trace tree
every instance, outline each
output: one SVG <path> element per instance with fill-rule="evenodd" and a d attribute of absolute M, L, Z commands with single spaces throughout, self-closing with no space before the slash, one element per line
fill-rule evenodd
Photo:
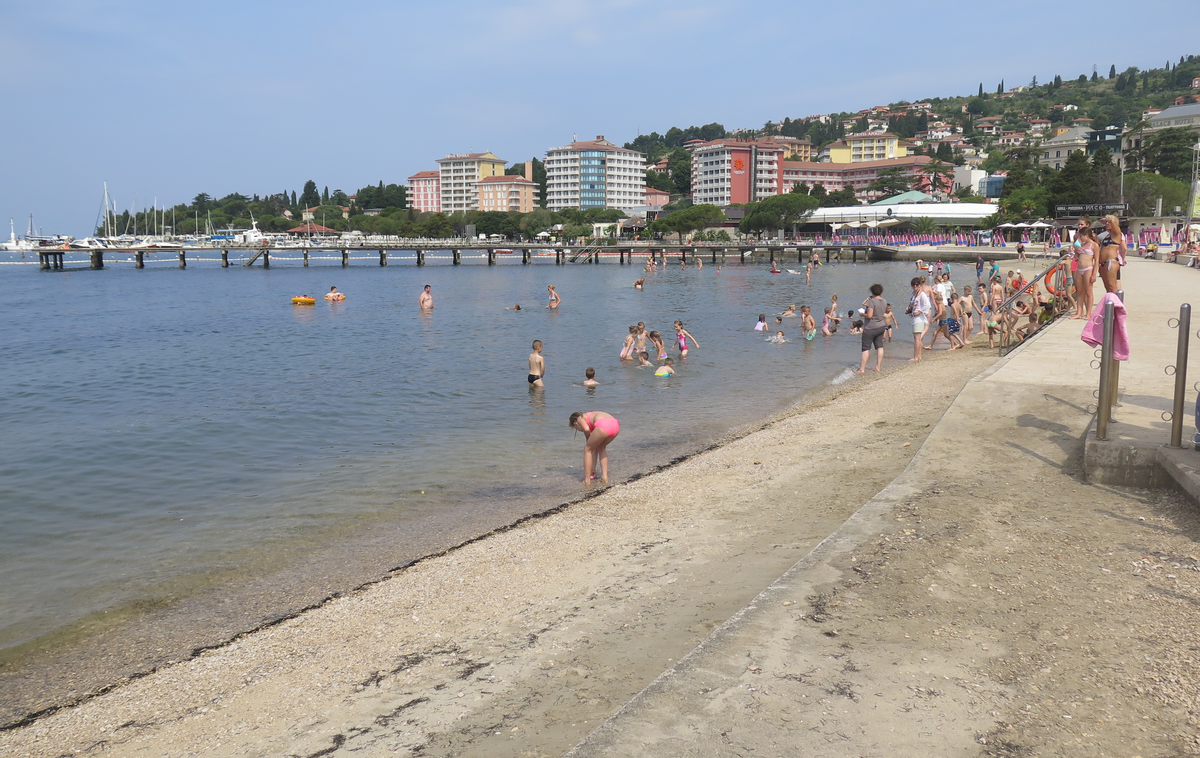
<path fill-rule="evenodd" d="M 709 204 L 702 204 L 671 212 L 666 216 L 661 216 L 648 227 L 648 231 L 655 233 L 678 233 L 681 238 L 688 233 L 723 223 L 726 218 L 724 212 L 719 207 Z"/>
<path fill-rule="evenodd" d="M 948 163 L 954 161 L 954 153 L 948 142 L 939 142 L 936 152 L 936 157 L 939 161 L 943 161 Z"/>
<path fill-rule="evenodd" d="M 931 193 L 949 192 L 952 184 L 953 167 L 938 160 L 935 160 L 919 168 L 919 170 L 926 175 Z"/>
<path fill-rule="evenodd" d="M 1145 140 L 1144 157 L 1146 168 L 1161 175 L 1183 182 L 1190 182 L 1191 178 L 1194 152 L 1192 148 L 1198 142 L 1196 133 L 1187 128 L 1168 128 L 1154 133 Z"/>
<path fill-rule="evenodd" d="M 202 213 L 209 210 L 212 200 L 211 196 L 206 193 L 199 193 L 193 200 L 193 209 Z"/>
<path fill-rule="evenodd" d="M 1115 64 L 1111 64 L 1108 76 L 1109 80 L 1115 79 L 1117 75 L 1115 67 Z"/>
<path fill-rule="evenodd" d="M 1004 80 L 1002 79 L 1000 83 L 998 85 L 996 94 L 1003 94 L 1004 92 Z"/>
<path fill-rule="evenodd" d="M 983 94 L 983 87 L 981 81 L 979 84 L 977 97 L 978 97 L 982 98 Z"/>
<path fill-rule="evenodd" d="M 883 197 L 891 197 L 908 191 L 912 188 L 913 178 L 902 168 L 896 167 L 880 171 L 875 180 L 866 187 L 867 191 L 877 192 Z"/>
<path fill-rule="evenodd" d="M 1117 202 L 1120 198 L 1120 173 L 1118 167 L 1112 162 L 1112 154 L 1108 147 L 1101 145 L 1093 155 L 1091 165 L 1094 178 L 1094 187 L 1093 202 L 1102 203 Z"/>
<path fill-rule="evenodd" d="M 691 155 L 687 150 L 680 147 L 672 151 L 668 158 L 668 169 L 670 173 L 670 177 L 674 185 L 674 194 L 691 195 Z"/>
<path fill-rule="evenodd" d="M 645 183 L 646 187 L 669 193 L 673 192 L 675 188 L 674 182 L 668 174 L 659 172 L 651 169 L 645 169 Z"/>
<path fill-rule="evenodd" d="M 966 107 L 969 114 L 984 115 L 986 112 L 987 105 L 985 100 L 980 96 L 967 101 Z"/>
<path fill-rule="evenodd" d="M 1061 170 L 1054 174 L 1048 183 L 1049 201 L 1051 206 L 1088 203 L 1092 198 L 1094 182 L 1094 175 L 1085 153 L 1081 149 L 1071 153 Z"/>
<path fill-rule="evenodd" d="M 820 207 L 849 207 L 861 205 L 856 196 L 854 189 L 850 186 L 846 186 L 839 190 L 828 194 L 820 203 Z"/>
<path fill-rule="evenodd" d="M 936 221 L 929 217 L 919 217 L 912 220 L 911 224 L 913 231 L 919 234 L 930 234 L 936 231 L 937 227 Z"/>
<path fill-rule="evenodd" d="M 325 186 L 322 195 L 322 205 L 328 205 L 330 201 L 330 195 L 328 186 Z"/>
<path fill-rule="evenodd" d="M 1034 75 L 1031 81 L 1030 88 L 1036 88 L 1038 85 L 1037 79 L 1036 75 Z"/>
<path fill-rule="evenodd" d="M 814 184 L 809 193 L 812 197 L 817 197 L 820 201 L 827 197 L 827 190 L 823 184 Z"/>
<path fill-rule="evenodd" d="M 321 198 L 314 180 L 309 179 L 305 184 L 300 198 L 301 208 L 310 208 L 319 206 L 321 203 Z"/>
<path fill-rule="evenodd" d="M 807 219 L 818 205 L 818 200 L 808 195 L 793 193 L 772 196 L 747 206 L 747 214 L 739 224 L 739 230 L 745 233 L 751 233 L 791 228 Z"/>

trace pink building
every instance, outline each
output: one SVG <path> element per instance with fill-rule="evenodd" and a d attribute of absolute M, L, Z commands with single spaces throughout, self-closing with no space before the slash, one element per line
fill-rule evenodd
<path fill-rule="evenodd" d="M 929 179 L 920 169 L 934 160 L 927 156 L 907 156 L 907 157 L 852 163 L 822 163 L 782 161 L 782 192 L 790 192 L 794 184 L 803 183 L 811 187 L 821 184 L 828 193 L 848 187 L 853 188 L 860 199 L 874 200 L 879 198 L 879 194 L 866 189 L 868 185 L 875 181 L 881 172 L 888 169 L 901 169 L 903 174 L 914 179 L 914 189 L 928 188 Z"/>
<path fill-rule="evenodd" d="M 420 171 L 408 178 L 409 187 L 408 198 L 409 207 L 422 212 L 441 212 L 441 201 L 440 172 L 436 170 Z"/>
<path fill-rule="evenodd" d="M 647 188 L 645 191 L 646 205 L 653 209 L 661 209 L 670 202 L 670 193 L 652 188 Z"/>

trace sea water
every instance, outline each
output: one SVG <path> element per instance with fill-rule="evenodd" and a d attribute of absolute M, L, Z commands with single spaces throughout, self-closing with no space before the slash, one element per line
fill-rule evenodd
<path fill-rule="evenodd" d="M 610 448 L 611 476 L 619 482 L 777 413 L 818 387 L 847 381 L 861 351 L 847 324 L 833 338 L 802 339 L 798 318 L 784 318 L 785 344 L 768 343 L 776 315 L 792 304 L 811 304 L 818 323 L 832 293 L 840 294 L 842 316 L 878 281 L 902 313 L 912 264 L 836 264 L 819 267 L 812 281 L 732 259 L 721 267 L 670 264 L 648 275 L 638 266 L 522 264 L 505 255 L 491 267 L 472 257 L 459 267 L 439 258 L 418 269 L 408 253 L 380 268 L 375 257 L 345 268 L 315 258 L 312 267 L 277 252 L 267 270 L 192 260 L 184 271 L 170 252 L 137 271 L 122 255 L 98 272 L 71 255 L 65 272 L 42 272 L 9 253 L 0 258 L 4 297 L 0 353 L 0 504 L 0 651 L 39 640 L 102 614 L 158 608 L 255 577 L 305 587 L 310 595 L 350 588 L 406 563 L 580 494 L 583 438 L 567 428 L 571 411 L 599 409 L 620 418 L 622 432 Z M 677 317 L 698 341 L 670 379 L 617 359 L 628 326 L 642 320 L 672 344 Z M 530 389 L 525 377 L 532 340 L 544 342 L 545 389 Z M 270 604 L 298 603 L 294 594 L 271 592 L 250 619 L 235 619 L 228 630 L 269 616 Z M 437 308 L 419 311 L 418 294 L 429 283 Z M 546 310 L 548 283 L 563 296 L 561 309 Z M 348 297 L 338 304 L 321 299 L 333 284 Z M 587 367 L 595 367 L 599 388 L 581 386 Z M 293 306 L 292 295 L 314 294 L 316 306 Z M 890 359 L 904 358 L 910 343 L 898 339 Z M 759 313 L 768 315 L 769 332 L 752 331 Z M 644 292 L 631 287 L 644 274 Z"/>

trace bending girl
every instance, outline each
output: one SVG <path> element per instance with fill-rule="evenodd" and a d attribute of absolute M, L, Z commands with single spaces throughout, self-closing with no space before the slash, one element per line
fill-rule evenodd
<path fill-rule="evenodd" d="M 583 483 L 588 484 L 590 480 L 595 478 L 594 469 L 598 463 L 601 482 L 608 484 L 608 462 L 607 447 L 618 434 L 620 427 L 618 420 L 609 414 L 598 411 L 584 412 L 577 411 L 571 414 L 569 422 L 570 427 L 585 434 L 584 465 L 584 474 Z"/>

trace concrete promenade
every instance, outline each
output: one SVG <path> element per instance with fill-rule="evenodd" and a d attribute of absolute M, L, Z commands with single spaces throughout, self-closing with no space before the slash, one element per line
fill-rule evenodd
<path fill-rule="evenodd" d="M 967 384 L 902 474 L 799 562 L 572 750 L 570 756 L 835 756 L 1200 755 L 1200 660 L 1193 633 L 1200 621 L 1200 523 L 1196 507 L 1176 490 L 1122 489 L 1086 480 L 1082 469 L 1098 378 L 1091 349 L 1079 340 L 1082 321 L 1063 320 Z M 1132 358 L 1122 368 L 1113 444 L 1143 448 L 1133 466 L 1147 469 L 1167 437 L 1169 424 L 1159 417 L 1169 406 L 1173 381 L 1162 369 L 1175 358 L 1176 333 L 1166 322 L 1200 287 L 1200 272 L 1134 259 L 1124 272 Z M 1189 376 L 1200 379 L 1200 350 L 1192 351 Z M 1200 452 L 1173 452 L 1194 464 Z M 1189 402 L 1185 439 L 1194 433 Z"/>

